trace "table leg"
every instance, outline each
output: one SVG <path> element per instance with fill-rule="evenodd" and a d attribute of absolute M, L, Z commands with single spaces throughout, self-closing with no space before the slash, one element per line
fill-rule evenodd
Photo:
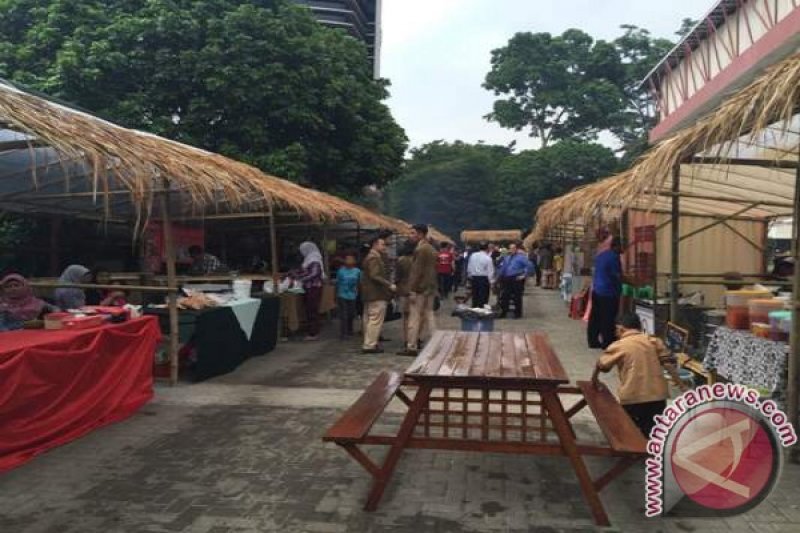
<path fill-rule="evenodd" d="M 571 463 L 580 484 L 584 497 L 589 505 L 596 524 L 603 526 L 610 526 L 609 520 L 589 472 L 583 460 L 578 452 L 573 431 L 559 398 L 555 390 L 541 391 L 541 397 L 550 419 L 559 438 L 561 446 Z"/>
<path fill-rule="evenodd" d="M 427 405 L 432 389 L 428 384 L 420 386 L 401 425 L 396 439 L 392 445 L 378 473 L 374 478 L 373 486 L 368 497 L 365 507 L 366 512 L 376 510 L 384 492 L 403 451 L 412 435 L 423 410 Z"/>

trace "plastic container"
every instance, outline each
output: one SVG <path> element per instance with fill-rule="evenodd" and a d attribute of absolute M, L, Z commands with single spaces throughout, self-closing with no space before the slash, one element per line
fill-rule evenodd
<path fill-rule="evenodd" d="M 781 310 L 783 311 L 774 311 L 769 313 L 770 327 L 770 331 L 769 338 L 778 342 L 789 342 L 792 323 L 792 316 L 791 311 Z"/>
<path fill-rule="evenodd" d="M 743 330 L 749 329 L 750 325 L 750 314 L 748 302 L 754 299 L 766 299 L 771 297 L 771 292 L 764 290 L 735 290 L 735 291 L 725 291 L 726 311 L 726 324 L 729 328 Z M 766 318 L 764 322 L 769 321 Z"/>
<path fill-rule="evenodd" d="M 752 334 L 757 337 L 762 338 L 770 338 L 770 334 L 771 330 L 770 324 L 764 323 L 752 322 L 750 328 Z"/>
<path fill-rule="evenodd" d="M 461 331 L 466 332 L 494 332 L 494 317 L 489 317 L 491 318 L 474 319 L 461 318 Z"/>
<path fill-rule="evenodd" d="M 748 301 L 749 315 L 750 323 L 760 323 L 769 324 L 769 312 L 777 311 L 785 309 L 785 304 L 783 300 L 777 299 L 753 299 Z"/>
<path fill-rule="evenodd" d="M 73 315 L 69 313 L 57 312 L 59 313 L 49 313 L 44 316 L 44 328 L 47 330 L 59 330 L 63 329 L 65 320 L 72 318 Z"/>
<path fill-rule="evenodd" d="M 244 299 L 250 298 L 251 294 L 252 286 L 252 280 L 244 279 L 237 279 L 233 281 L 233 289 L 234 297 L 239 300 Z"/>

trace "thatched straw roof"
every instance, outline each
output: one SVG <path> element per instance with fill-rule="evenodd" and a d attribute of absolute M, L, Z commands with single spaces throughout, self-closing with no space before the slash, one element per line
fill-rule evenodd
<path fill-rule="evenodd" d="M 140 131 L 124 128 L 91 115 L 24 92 L 6 83 L 0 83 L 0 119 L 7 129 L 0 136 L 0 168 L 11 168 L 12 172 L 0 174 L 0 209 L 15 210 L 27 206 L 38 212 L 76 213 L 140 218 L 149 215 L 156 193 L 169 189 L 172 204 L 178 204 L 181 214 L 264 212 L 271 206 L 292 211 L 313 220 L 334 220 L 351 219 L 362 223 L 386 224 L 385 218 L 364 208 L 327 194 L 311 190 L 267 174 L 254 167 L 216 154 Z"/>
<path fill-rule="evenodd" d="M 522 230 L 466 230 L 461 233 L 461 240 L 465 243 L 478 243 L 482 242 L 497 243 L 514 241 L 522 238 Z"/>
<path fill-rule="evenodd" d="M 796 162 L 800 137 L 800 118 L 796 115 L 800 102 L 800 54 L 796 54 L 768 68 L 762 76 L 723 103 L 718 110 L 654 146 L 629 170 L 618 175 L 578 189 L 543 204 L 537 212 L 535 229 L 530 239 L 542 239 L 553 227 L 582 218 L 614 218 L 627 208 L 669 210 L 672 167 L 680 164 L 681 212 L 690 214 L 727 215 L 741 211 L 745 202 L 752 206 L 742 215 L 754 218 L 764 218 L 791 214 L 794 197 L 795 170 L 791 166 L 791 160 Z"/>

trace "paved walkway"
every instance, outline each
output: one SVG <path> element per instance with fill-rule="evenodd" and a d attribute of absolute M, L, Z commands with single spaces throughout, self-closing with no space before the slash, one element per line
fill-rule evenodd
<path fill-rule="evenodd" d="M 405 453 L 378 513 L 364 513 L 361 509 L 370 482 L 366 473 L 335 446 L 322 444 L 319 436 L 381 369 L 405 369 L 411 359 L 391 355 L 361 356 L 358 343 L 326 340 L 315 344 L 285 343 L 268 356 L 252 359 L 232 374 L 204 383 L 158 388 L 156 399 L 129 420 L 95 432 L 0 477 L 0 533 L 140 533 L 370 532 L 595 531 L 567 459 L 423 451 Z M 764 503 L 743 517 L 709 520 L 644 519 L 643 511 L 643 469 L 633 468 L 602 494 L 615 530 L 658 532 L 725 531 L 800 532 L 800 511 L 796 497 L 800 483 L 800 467 L 787 464 L 779 489 Z M 534 290 L 526 298 L 526 320 L 498 322 L 503 330 L 543 329 L 547 331 L 572 379 L 588 378 L 596 355 L 586 349 L 582 324 L 566 319 L 566 311 L 553 292 Z M 598 437 L 587 417 L 578 420 L 580 433 Z M 380 424 L 398 424 L 401 410 L 393 407 Z M 453 318 L 440 316 L 440 327 L 454 329 L 457 325 Z M 387 330 L 388 337 L 400 338 L 395 322 Z M 606 466 L 602 459 L 594 459 L 590 468 Z M 389 342 L 391 352 L 399 348 L 399 342 Z"/>

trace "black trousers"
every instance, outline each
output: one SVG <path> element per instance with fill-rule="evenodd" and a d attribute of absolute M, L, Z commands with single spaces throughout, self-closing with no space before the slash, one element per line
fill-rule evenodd
<path fill-rule="evenodd" d="M 622 406 L 646 438 L 650 433 L 655 424 L 654 417 L 662 413 L 666 407 L 666 400 L 634 404 L 626 404 Z"/>
<path fill-rule="evenodd" d="M 354 333 L 353 326 L 353 322 L 356 315 L 356 300 L 349 300 L 341 298 L 338 298 L 338 311 L 340 322 L 340 336 L 345 337 Z"/>
<path fill-rule="evenodd" d="M 477 276 L 471 278 L 472 292 L 472 304 L 473 308 L 481 308 L 489 302 L 490 286 L 489 278 L 486 276 Z"/>
<path fill-rule="evenodd" d="M 513 303 L 515 311 L 514 313 L 517 318 L 522 317 L 523 307 L 523 296 L 525 284 L 525 280 L 518 280 L 514 278 L 507 278 L 502 280 L 502 290 L 500 298 L 500 304 L 501 310 L 504 315 L 509 312 L 510 303 Z"/>
<path fill-rule="evenodd" d="M 537 264 L 534 265 L 534 269 L 536 282 L 536 286 L 539 287 L 541 286 L 542 276 L 542 271 L 537 262 Z"/>
<path fill-rule="evenodd" d="M 443 298 L 447 298 L 452 290 L 453 288 L 453 274 L 446 274 L 438 273 L 438 283 L 440 296 Z"/>
<path fill-rule="evenodd" d="M 587 337 L 589 348 L 600 348 L 605 349 L 611 344 L 616 341 L 616 320 L 619 309 L 620 300 L 619 296 L 602 296 L 592 292 L 591 309 L 587 331 Z"/>

